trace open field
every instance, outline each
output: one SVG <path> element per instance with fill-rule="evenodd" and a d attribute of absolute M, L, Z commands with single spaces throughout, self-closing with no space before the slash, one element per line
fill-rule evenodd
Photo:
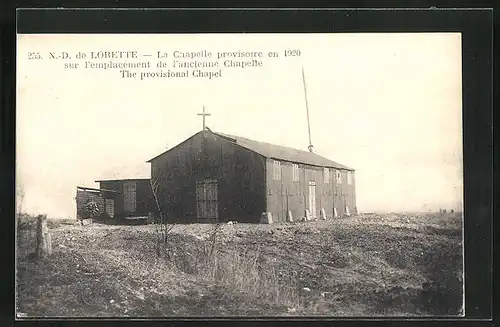
<path fill-rule="evenodd" d="M 55 223 L 51 225 L 53 254 L 49 257 L 36 261 L 29 256 L 18 258 L 17 307 L 22 316 L 66 316 L 81 317 L 130 316 L 294 316 L 315 315 L 338 316 L 403 316 L 457 315 L 462 311 L 462 214 L 424 214 L 366 214 L 332 220 L 270 225 L 224 224 L 216 234 L 212 224 L 176 225 L 169 236 L 168 244 L 160 249 L 160 258 L 157 254 L 155 227 L 151 225 L 125 226 L 96 224 L 81 226 Z"/>

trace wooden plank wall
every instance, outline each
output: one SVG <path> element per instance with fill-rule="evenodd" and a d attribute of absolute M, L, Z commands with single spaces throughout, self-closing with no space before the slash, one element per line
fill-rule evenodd
<path fill-rule="evenodd" d="M 123 182 L 121 181 L 101 181 L 100 184 L 100 189 L 113 190 L 121 193 L 113 195 L 114 203 L 114 213 L 115 217 L 120 218 L 124 216 L 123 190 Z"/>
<path fill-rule="evenodd" d="M 96 194 L 90 192 L 77 189 L 76 199 L 77 209 L 77 217 L 78 219 L 83 218 L 82 211 L 85 204 L 91 201 L 97 202 L 96 203 L 101 213 L 105 212 L 105 206 L 104 199 L 100 196 Z"/>
<path fill-rule="evenodd" d="M 166 153 L 156 158 L 151 161 L 151 176 L 153 183 L 158 183 L 157 196 L 163 213 L 172 221 L 184 220 L 189 221 L 196 220 L 196 180 L 200 180 L 207 172 L 203 170 L 202 159 L 202 138 L 194 136 L 186 140 Z"/>
<path fill-rule="evenodd" d="M 136 209 L 133 214 L 136 216 L 147 216 L 151 212 L 156 212 L 156 206 L 153 195 L 150 185 L 150 180 L 144 179 L 140 179 L 136 180 L 129 180 L 136 183 Z M 127 180 L 118 180 L 114 181 L 100 181 L 100 188 L 104 189 L 113 190 L 120 193 L 113 196 L 115 200 L 115 217 L 122 217 L 125 215 L 124 206 L 124 200 L 123 196 L 124 188 L 124 184 Z"/>
<path fill-rule="evenodd" d="M 288 209 L 296 220 L 303 216 L 308 205 L 309 181 L 316 181 L 316 211 L 318 219 L 322 208 L 328 217 L 333 217 L 335 206 L 339 216 L 345 213 L 345 203 L 350 207 L 350 213 L 354 213 L 355 201 L 354 177 L 351 185 L 347 185 L 347 171 L 341 171 L 343 183 L 337 185 L 335 170 L 330 168 L 328 183 L 323 182 L 324 172 L 322 167 L 299 164 L 300 174 L 298 183 L 293 181 L 292 163 L 282 162 L 281 167 L 282 171 L 281 180 L 274 180 L 272 161 L 238 145 L 232 143 L 206 130 L 195 135 L 164 154 L 151 161 L 152 178 L 160 180 L 158 195 L 162 209 L 170 219 L 188 222 L 197 221 L 196 208 L 196 182 L 206 179 L 217 179 L 219 199 L 219 221 L 259 222 L 262 213 L 268 211 L 272 212 L 274 221 L 285 222 Z"/>
<path fill-rule="evenodd" d="M 146 216 L 150 213 L 156 213 L 157 211 L 156 205 L 154 199 L 150 183 L 150 180 L 138 180 L 136 187 L 136 193 L 137 197 L 136 202 L 136 213 L 142 216 Z"/>
<path fill-rule="evenodd" d="M 317 218 L 319 218 L 321 209 L 324 209 L 327 217 L 334 217 L 334 207 L 336 207 L 338 216 L 345 215 L 345 205 L 349 206 L 350 213 L 354 212 L 356 204 L 355 197 L 354 176 L 351 185 L 347 185 L 347 171 L 340 169 L 342 183 L 338 183 L 335 169 L 329 168 L 329 177 L 326 183 L 324 179 L 324 168 L 302 164 L 298 164 L 299 168 L 299 181 L 293 181 L 293 163 L 281 161 L 281 179 L 276 181 L 273 177 L 274 171 L 274 159 L 268 159 L 266 163 L 267 194 L 267 211 L 271 212 L 273 217 L 274 222 L 286 222 L 287 210 L 291 211 L 293 219 L 297 220 L 305 216 L 305 210 L 309 208 L 309 181 L 315 182 L 316 188 L 316 212 Z"/>
<path fill-rule="evenodd" d="M 197 221 L 196 214 L 196 182 L 206 179 L 216 179 L 218 183 L 219 205 L 219 221 L 258 222 L 265 207 L 265 161 L 261 156 L 228 141 L 208 131 L 204 133 L 199 133 L 152 161 L 152 179 L 161 179 L 159 197 L 163 210 L 170 219 L 184 221 Z"/>
<path fill-rule="evenodd" d="M 265 210 L 266 203 L 265 192 L 265 159 L 258 154 L 245 148 L 227 141 L 215 135 L 211 154 L 219 150 L 220 156 L 221 177 L 220 192 L 220 214 L 223 221 L 255 222 L 259 222 L 262 214 Z"/>

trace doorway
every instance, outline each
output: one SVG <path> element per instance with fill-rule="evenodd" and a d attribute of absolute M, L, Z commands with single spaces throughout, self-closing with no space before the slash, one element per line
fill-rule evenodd
<path fill-rule="evenodd" d="M 205 180 L 196 182 L 196 191 L 197 213 L 197 218 L 202 219 L 219 219 L 218 206 L 218 185 L 217 180 L 209 179 Z"/>
<path fill-rule="evenodd" d="M 312 218 L 316 218 L 316 197 L 315 186 L 315 182 L 309 182 L 309 209 L 311 217 Z"/>

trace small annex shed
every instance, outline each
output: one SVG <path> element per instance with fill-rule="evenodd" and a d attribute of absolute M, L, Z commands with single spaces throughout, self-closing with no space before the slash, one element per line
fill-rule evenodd
<path fill-rule="evenodd" d="M 101 189 L 111 190 L 115 191 L 113 199 L 105 199 L 112 203 L 108 205 L 113 207 L 113 215 L 112 217 L 120 219 L 146 219 L 149 213 L 154 212 L 155 207 L 153 194 L 151 190 L 150 179 L 111 179 L 107 180 L 98 180 Z"/>
<path fill-rule="evenodd" d="M 314 153 L 211 131 L 207 128 L 195 134 L 176 146 L 148 161 L 151 165 L 151 179 L 159 185 L 157 193 L 161 209 L 171 221 L 190 222 L 212 222 L 217 221 L 260 222 L 263 214 L 271 216 L 274 223 L 300 219 L 307 214 L 310 219 L 319 218 L 321 212 L 328 217 L 332 217 L 356 213 L 355 182 L 353 169 Z"/>
<path fill-rule="evenodd" d="M 94 188 L 79 186 L 77 186 L 76 198 L 77 215 L 77 219 L 81 219 L 90 218 L 85 216 L 84 209 L 85 205 L 90 202 L 94 202 L 96 204 L 102 218 L 109 218 L 114 216 L 114 200 L 117 196 L 116 191 Z"/>
<path fill-rule="evenodd" d="M 81 208 L 89 201 L 93 201 L 97 203 L 100 211 L 106 213 L 107 218 L 124 219 L 144 219 L 148 217 L 149 213 L 157 211 L 156 206 L 150 184 L 150 166 L 145 164 L 134 166 L 122 166 L 113 168 L 110 173 L 106 173 L 95 182 L 99 184 L 99 188 L 77 187 L 77 215 L 81 212 Z"/>

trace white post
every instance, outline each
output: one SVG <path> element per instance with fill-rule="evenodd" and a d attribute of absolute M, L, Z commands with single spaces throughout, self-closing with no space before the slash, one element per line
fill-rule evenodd
<path fill-rule="evenodd" d="M 293 218 L 292 213 L 290 210 L 287 212 L 287 219 L 288 217 L 287 221 L 289 222 L 293 222 Z"/>
<path fill-rule="evenodd" d="M 305 221 L 310 221 L 311 219 L 311 215 L 309 210 L 307 208 L 305 211 Z"/>
<path fill-rule="evenodd" d="M 261 218 L 260 223 L 267 224 L 271 224 L 273 223 L 272 218 L 272 213 L 270 212 L 263 212 Z"/>
<path fill-rule="evenodd" d="M 326 216 L 325 209 L 323 208 L 321 208 L 320 213 L 320 219 L 325 220 L 326 220 Z"/>

